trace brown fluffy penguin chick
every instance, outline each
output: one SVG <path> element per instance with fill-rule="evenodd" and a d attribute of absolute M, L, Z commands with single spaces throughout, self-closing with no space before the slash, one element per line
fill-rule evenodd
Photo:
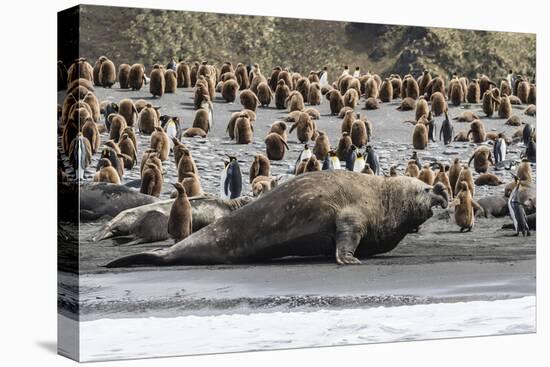
<path fill-rule="evenodd" d="M 173 239 L 175 243 L 179 242 L 189 236 L 192 232 L 192 209 L 184 187 L 180 182 L 173 184 L 173 185 L 177 191 L 177 196 L 172 205 L 170 212 L 168 223 L 168 232 Z"/>
<path fill-rule="evenodd" d="M 107 158 L 102 158 L 99 163 L 100 169 L 96 174 L 93 181 L 101 182 L 105 182 L 120 185 L 120 178 L 117 172 L 113 166 L 112 168 L 111 162 Z"/>
<path fill-rule="evenodd" d="M 155 150 L 159 153 L 159 157 L 162 161 L 166 161 L 168 158 L 170 150 L 170 139 L 162 127 L 158 126 L 155 126 L 154 131 L 151 136 L 150 148 Z"/>
<path fill-rule="evenodd" d="M 257 154 L 254 158 L 253 162 L 250 169 L 249 178 L 250 184 L 256 177 L 260 176 L 264 176 L 269 177 L 270 175 L 270 161 L 265 155 L 261 154 Z"/>
<path fill-rule="evenodd" d="M 318 131 L 318 136 L 315 140 L 315 143 L 313 149 L 313 153 L 317 158 L 318 160 L 323 161 L 326 157 L 328 153 L 330 150 L 330 142 L 328 137 L 324 131 Z"/>
<path fill-rule="evenodd" d="M 440 183 L 444 186 L 449 198 L 453 198 L 453 191 L 450 185 L 449 179 L 447 171 L 448 171 L 448 166 L 444 166 L 443 164 L 439 163 L 437 163 L 439 167 L 439 169 L 436 174 L 433 183 L 433 185 Z"/>
<path fill-rule="evenodd" d="M 420 180 L 431 186 L 433 183 L 435 178 L 435 174 L 431 168 L 429 163 L 425 163 L 419 173 L 418 178 Z"/>
<path fill-rule="evenodd" d="M 470 191 L 467 184 L 464 182 L 460 182 L 460 192 L 457 196 L 453 202 L 455 209 L 455 220 L 456 224 L 460 227 L 460 232 L 469 231 L 473 228 L 475 220 L 475 215 L 474 210 L 479 210 L 480 208 L 478 204 L 474 202 Z"/>
<path fill-rule="evenodd" d="M 370 166 L 370 164 L 369 163 L 365 163 L 365 165 L 362 170 L 361 173 L 370 175 L 374 175 L 374 172 Z"/>
<path fill-rule="evenodd" d="M 181 175 L 182 177 L 181 183 L 184 187 L 188 196 L 190 197 L 201 196 L 202 194 L 202 189 L 200 181 L 198 175 L 190 172 L 186 172 Z"/>
<path fill-rule="evenodd" d="M 265 139 L 266 151 L 267 157 L 271 160 L 283 160 L 286 150 L 289 150 L 289 147 L 284 138 L 279 133 L 275 132 L 270 132 Z"/>
<path fill-rule="evenodd" d="M 133 166 L 137 161 L 137 154 L 135 146 L 132 140 L 128 134 L 129 133 L 124 133 L 121 137 L 121 139 L 118 144 L 120 149 L 121 153 L 131 158 L 132 160 L 131 169 Z"/>
<path fill-rule="evenodd" d="M 413 177 L 417 178 L 420 172 L 415 160 L 409 160 L 404 175 L 409 177 Z"/>
<path fill-rule="evenodd" d="M 198 171 L 194 160 L 189 149 L 186 148 L 181 149 L 181 155 L 177 167 L 178 177 L 178 181 L 182 181 L 184 177 L 184 173 L 190 172 L 193 173 L 197 173 Z"/>
<path fill-rule="evenodd" d="M 140 193 L 149 195 L 159 197 L 162 190 L 163 182 L 163 178 L 162 173 L 157 164 L 153 163 L 149 161 L 145 166 L 143 171 L 141 184 Z"/>

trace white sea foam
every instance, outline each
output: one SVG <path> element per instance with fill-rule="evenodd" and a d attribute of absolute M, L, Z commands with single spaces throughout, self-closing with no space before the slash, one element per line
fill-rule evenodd
<path fill-rule="evenodd" d="M 80 356 L 84 361 L 227 352 L 369 343 L 488 335 L 535 332 L 535 296 L 514 299 L 491 301 L 479 301 L 362 309 L 324 310 L 309 312 L 286 312 L 239 314 L 210 316 L 187 316 L 168 318 L 103 319 L 82 322 L 80 326 Z"/>

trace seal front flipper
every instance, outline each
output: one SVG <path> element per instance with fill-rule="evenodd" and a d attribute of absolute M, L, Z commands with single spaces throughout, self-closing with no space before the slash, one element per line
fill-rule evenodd
<path fill-rule="evenodd" d="M 338 264 L 342 265 L 357 264 L 361 264 L 361 261 L 353 256 L 360 242 L 363 235 L 363 222 L 360 216 L 355 213 L 347 212 L 343 212 L 336 220 L 336 260 Z"/>

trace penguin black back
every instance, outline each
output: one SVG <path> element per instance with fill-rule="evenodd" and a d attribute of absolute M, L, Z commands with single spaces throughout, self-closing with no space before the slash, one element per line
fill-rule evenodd
<path fill-rule="evenodd" d="M 368 145 L 366 149 L 366 163 L 368 163 L 370 167 L 377 176 L 379 173 L 379 168 L 380 168 L 378 156 L 374 149 L 371 145 Z"/>
<path fill-rule="evenodd" d="M 449 119 L 448 114 L 449 113 L 445 112 L 445 119 L 442 123 L 440 131 L 440 137 L 439 135 L 440 141 L 442 136 L 443 136 L 444 145 L 449 145 L 452 140 L 452 138 L 454 134 L 454 129 Z"/>
<path fill-rule="evenodd" d="M 240 197 L 242 189 L 242 176 L 239 164 L 235 157 L 230 157 L 230 161 L 227 168 L 227 175 L 224 184 L 224 192 L 230 199 L 234 199 Z"/>

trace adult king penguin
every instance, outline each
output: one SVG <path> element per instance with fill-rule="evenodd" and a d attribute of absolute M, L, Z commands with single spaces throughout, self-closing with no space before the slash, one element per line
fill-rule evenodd
<path fill-rule="evenodd" d="M 225 166 L 222 172 L 221 181 L 221 197 L 225 199 L 234 199 L 240 197 L 242 189 L 242 176 L 239 164 L 238 163 L 237 158 L 233 156 L 229 156 L 229 162 L 225 162 Z"/>

